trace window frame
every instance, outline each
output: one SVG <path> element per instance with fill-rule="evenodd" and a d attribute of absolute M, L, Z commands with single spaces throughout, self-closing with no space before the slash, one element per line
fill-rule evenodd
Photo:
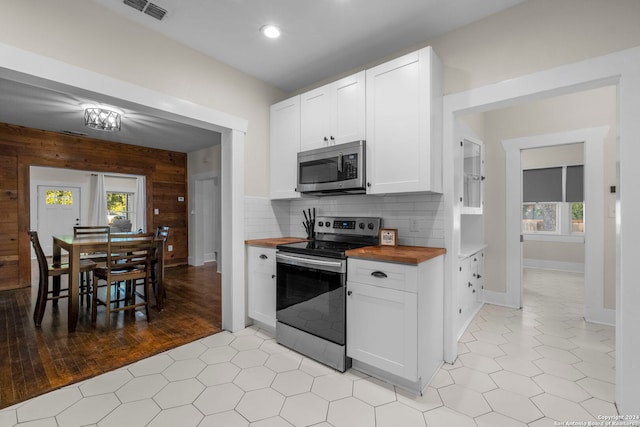
<path fill-rule="evenodd" d="M 527 202 L 521 201 L 521 234 L 530 237 L 525 240 L 542 240 L 530 238 L 531 236 L 566 237 L 577 237 L 583 242 L 586 226 L 586 218 L 584 218 L 585 207 L 584 209 L 585 202 L 566 201 L 567 185 L 567 168 L 574 166 L 581 166 L 579 165 L 563 165 L 562 168 L 562 201 L 547 202 L 549 201 Z M 556 217 L 556 231 L 529 231 L 524 229 L 524 206 L 533 204 L 557 204 Z M 583 204 L 583 231 L 572 231 L 572 210 L 571 206 L 577 203 Z M 524 177 L 525 168 L 522 171 Z"/>

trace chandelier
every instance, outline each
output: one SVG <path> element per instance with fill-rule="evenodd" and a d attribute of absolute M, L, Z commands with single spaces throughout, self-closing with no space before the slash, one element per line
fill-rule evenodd
<path fill-rule="evenodd" d="M 89 128 L 106 131 L 119 131 L 121 127 L 121 119 L 122 113 L 119 111 L 111 108 L 92 106 L 87 106 L 84 113 L 85 125 Z"/>

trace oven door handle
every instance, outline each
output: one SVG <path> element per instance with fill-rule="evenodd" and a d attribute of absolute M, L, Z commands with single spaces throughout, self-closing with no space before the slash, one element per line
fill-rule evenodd
<path fill-rule="evenodd" d="M 328 261 L 313 259 L 298 257 L 279 253 L 276 254 L 276 259 L 282 261 L 287 264 L 306 266 L 315 267 L 324 267 L 341 268 L 343 265 L 343 263 L 339 261 Z"/>

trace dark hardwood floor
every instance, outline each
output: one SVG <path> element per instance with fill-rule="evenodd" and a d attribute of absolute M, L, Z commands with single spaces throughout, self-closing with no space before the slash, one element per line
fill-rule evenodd
<path fill-rule="evenodd" d="M 147 323 L 144 311 L 114 313 L 108 328 L 104 313 L 99 312 L 97 326 L 92 328 L 90 321 L 90 309 L 86 304 L 80 307 L 80 314 L 76 333 L 67 333 L 67 304 L 64 298 L 56 309 L 48 302 L 41 328 L 35 328 L 32 317 L 35 300 L 38 276 L 37 269 L 32 276 L 35 287 L 0 292 L 0 409 L 38 395 L 97 375 L 123 366 L 144 358 L 221 331 L 221 281 L 214 262 L 201 267 L 184 266 L 165 268 L 167 298 L 162 312 L 151 309 L 151 322 Z"/>

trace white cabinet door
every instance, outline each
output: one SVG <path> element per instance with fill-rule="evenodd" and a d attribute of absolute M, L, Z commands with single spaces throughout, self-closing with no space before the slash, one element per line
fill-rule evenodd
<path fill-rule="evenodd" d="M 484 255 L 482 251 L 477 253 L 471 258 L 472 272 L 472 276 L 475 280 L 474 284 L 476 292 L 476 303 L 483 303 L 484 276 Z"/>
<path fill-rule="evenodd" d="M 247 251 L 248 291 L 248 307 L 249 317 L 275 328 L 276 324 L 276 249 L 260 247 L 249 246 Z"/>
<path fill-rule="evenodd" d="M 342 79 L 332 84 L 333 88 L 334 97 L 332 109 L 332 127 L 330 137 L 330 142 L 332 137 L 335 144 L 344 143 L 366 139 L 366 128 L 365 123 L 366 117 L 365 110 L 366 106 L 365 99 L 365 72 L 363 71 L 353 75 Z"/>
<path fill-rule="evenodd" d="M 330 123 L 331 119 L 329 112 L 332 102 L 330 98 L 332 97 L 331 89 L 328 85 L 308 92 L 301 95 L 300 116 L 300 127 L 301 133 L 300 152 L 323 147 L 329 145 L 329 135 L 331 131 L 331 127 Z"/>
<path fill-rule="evenodd" d="M 301 95 L 301 151 L 309 150 L 342 143 L 365 139 L 365 71 L 361 72 L 305 93 Z"/>
<path fill-rule="evenodd" d="M 296 96 L 271 106 L 270 113 L 270 193 L 271 199 L 288 199 L 300 197 L 300 194 L 295 191 L 297 180 L 297 154 L 300 149 L 300 97 Z"/>
<path fill-rule="evenodd" d="M 427 47 L 373 68 L 366 71 L 366 99 L 367 171 L 369 178 L 369 193 L 376 194 L 414 192 L 442 192 L 441 166 L 442 162 L 442 90 L 441 63 L 431 48 Z"/>
<path fill-rule="evenodd" d="M 347 289 L 347 356 L 393 374 L 413 381 L 417 380 L 417 347 L 418 343 L 417 328 L 417 297 L 415 293 L 400 291 L 348 281 Z"/>
<path fill-rule="evenodd" d="M 463 183 L 462 187 L 463 191 L 462 198 L 461 214 L 473 214 L 482 215 L 484 203 L 484 146 L 481 141 L 467 137 L 461 141 L 461 146 L 463 162 Z"/>

